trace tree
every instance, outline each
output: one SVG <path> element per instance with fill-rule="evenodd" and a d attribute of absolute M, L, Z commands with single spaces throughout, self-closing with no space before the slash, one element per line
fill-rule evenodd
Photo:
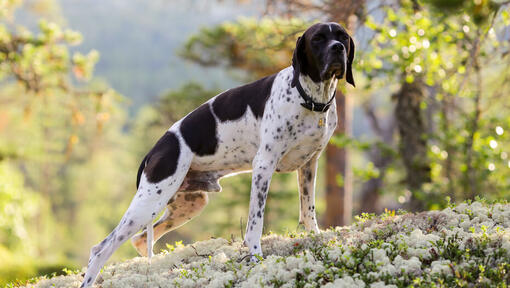
<path fill-rule="evenodd" d="M 482 62 L 500 72 L 487 56 L 490 49 L 493 55 L 503 43 L 496 43 L 497 16 L 501 6 L 483 2 L 487 7 L 465 2 L 466 7 L 456 15 L 447 16 L 444 12 L 431 10 L 412 1 L 402 1 L 400 9 L 385 9 L 384 22 L 375 24 L 369 16 L 365 24 L 376 32 L 370 45 L 375 48 L 363 56 L 363 69 L 371 84 L 371 89 L 379 89 L 385 85 L 383 80 L 400 83 L 393 97 L 396 101 L 395 112 L 400 132 L 400 150 L 407 176 L 405 181 L 409 194 L 400 196 L 411 210 L 419 210 L 444 202 L 442 195 L 449 195 L 451 199 L 471 199 L 482 191 L 482 187 L 495 187 L 504 183 L 498 181 L 487 181 L 488 175 L 494 175 L 495 165 L 492 151 L 481 147 L 496 140 L 485 131 L 492 131 L 483 115 L 483 99 L 499 100 L 487 92 L 487 87 L 481 83 Z M 506 85 L 501 85 L 499 89 L 506 89 Z M 502 18 L 508 12 L 502 11 Z"/>
<path fill-rule="evenodd" d="M 0 247 L 3 261 L 0 265 L 0 274 L 3 282 L 15 277 L 24 278 L 43 273 L 60 272 L 63 267 L 76 267 L 75 261 L 86 253 L 82 247 L 90 246 L 100 228 L 95 213 L 90 213 L 90 206 L 83 204 L 100 195 L 118 195 L 112 185 L 105 184 L 104 179 L 110 177 L 124 182 L 120 169 L 108 169 L 107 163 L 115 163 L 112 158 L 119 155 L 117 142 L 124 121 L 123 114 L 119 110 L 121 97 L 104 85 L 89 83 L 99 54 L 93 50 L 86 54 L 71 52 L 71 46 L 81 43 L 81 35 L 77 32 L 62 28 L 54 23 L 41 20 L 37 33 L 15 24 L 14 11 L 22 1 L 6 1 L 1 12 L 0 37 L 0 127 L 0 176 L 1 180 L 0 193 L 0 216 Z M 106 206 L 119 201 L 103 201 L 94 207 Z M 90 229 L 74 231 L 77 226 L 86 226 Z M 115 208 L 109 210 L 115 213 Z"/>

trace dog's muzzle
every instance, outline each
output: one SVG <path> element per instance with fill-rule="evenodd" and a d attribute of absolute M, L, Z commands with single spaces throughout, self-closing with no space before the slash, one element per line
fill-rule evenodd
<path fill-rule="evenodd" d="M 321 75 L 322 79 L 329 79 L 333 77 L 333 76 L 339 79 L 343 78 L 345 73 L 346 68 L 345 67 L 345 61 L 343 57 L 339 57 L 338 59 L 335 59 L 335 61 L 331 61 L 326 64 Z"/>
<path fill-rule="evenodd" d="M 344 46 L 341 42 L 336 41 L 329 47 L 326 59 L 324 68 L 321 74 L 322 79 L 329 79 L 334 76 L 338 79 L 344 78 L 346 67 L 346 51 Z"/>

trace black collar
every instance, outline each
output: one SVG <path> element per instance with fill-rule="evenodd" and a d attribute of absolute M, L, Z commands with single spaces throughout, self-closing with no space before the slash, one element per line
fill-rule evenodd
<path fill-rule="evenodd" d="M 298 80 L 296 84 L 296 87 L 300 95 L 303 99 L 305 102 L 300 104 L 303 106 L 303 107 L 311 111 L 320 112 L 326 112 L 329 108 L 336 95 L 336 88 L 330 100 L 326 103 L 318 103 L 314 101 L 313 100 L 310 96 L 308 96 L 301 85 L 300 81 Z"/>

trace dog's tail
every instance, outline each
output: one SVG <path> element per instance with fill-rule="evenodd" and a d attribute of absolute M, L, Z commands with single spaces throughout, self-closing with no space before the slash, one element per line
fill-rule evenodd
<path fill-rule="evenodd" d="M 137 176 L 137 180 L 136 187 L 138 189 L 141 177 L 141 176 L 146 165 L 146 161 L 147 159 L 149 154 L 147 154 L 142 161 L 138 170 Z"/>

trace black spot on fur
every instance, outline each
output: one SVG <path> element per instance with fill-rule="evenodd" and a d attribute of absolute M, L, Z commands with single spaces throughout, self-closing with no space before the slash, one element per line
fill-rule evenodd
<path fill-rule="evenodd" d="M 161 194 L 162 192 L 162 190 L 160 188 L 158 191 L 157 189 L 157 194 Z"/>
<path fill-rule="evenodd" d="M 264 197 L 262 193 L 260 191 L 257 196 L 258 198 L 258 203 L 260 209 L 263 206 L 264 202 Z"/>
<path fill-rule="evenodd" d="M 185 198 L 184 196 L 185 201 L 193 201 L 193 202 L 198 198 L 203 198 L 203 195 L 202 194 L 190 193 L 186 193 Z"/>
<path fill-rule="evenodd" d="M 263 217 L 261 216 L 261 212 L 260 209 L 257 213 L 257 217 L 259 218 Z"/>
<path fill-rule="evenodd" d="M 87 280 L 87 283 L 90 283 L 92 279 L 90 276 Z"/>
<path fill-rule="evenodd" d="M 309 183 L 312 179 L 312 175 L 311 171 L 307 171 L 306 178 L 307 176 L 307 181 L 309 181 Z"/>
<path fill-rule="evenodd" d="M 118 237 L 118 241 L 120 242 L 123 241 L 124 237 L 124 235 L 123 237 L 122 235 Z"/>
<path fill-rule="evenodd" d="M 258 187 L 259 185 L 260 180 L 262 179 L 262 175 L 258 174 L 257 174 L 255 182 L 255 186 Z"/>
<path fill-rule="evenodd" d="M 264 192 L 268 189 L 268 181 L 264 181 L 261 188 Z"/>
<path fill-rule="evenodd" d="M 211 155 L 215 153 L 218 145 L 218 140 L 216 136 L 216 122 L 214 117 L 208 104 L 206 103 L 196 109 L 183 119 L 180 129 L 182 135 L 187 144 L 194 153 L 200 156 Z"/>
<path fill-rule="evenodd" d="M 180 152 L 180 146 L 179 141 L 175 134 L 171 132 L 166 132 L 159 140 L 146 156 L 142 164 L 146 164 L 144 170 L 148 180 L 151 183 L 159 182 L 175 173 Z"/>
<path fill-rule="evenodd" d="M 132 220 L 131 219 L 128 225 L 131 226 L 134 224 L 134 221 Z"/>
<path fill-rule="evenodd" d="M 238 119 L 245 114 L 248 105 L 257 119 L 262 117 L 263 115 L 266 102 L 270 95 L 271 90 L 276 74 L 273 75 L 263 78 L 251 83 L 235 88 L 228 90 L 217 96 L 217 97 L 212 104 L 213 110 L 215 114 L 222 122 L 232 120 Z"/>

